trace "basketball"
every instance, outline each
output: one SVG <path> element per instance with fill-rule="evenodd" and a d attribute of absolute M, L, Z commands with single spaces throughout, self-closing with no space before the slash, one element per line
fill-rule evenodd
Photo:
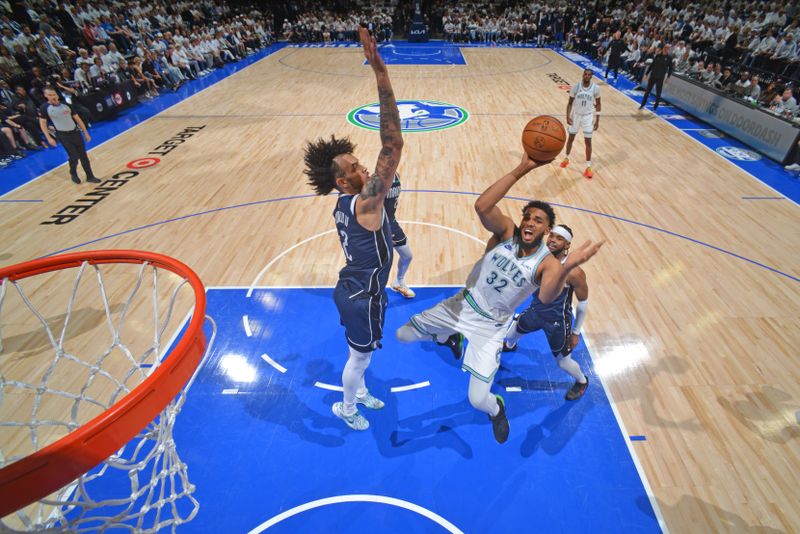
<path fill-rule="evenodd" d="M 560 153 L 564 146 L 566 141 L 566 132 L 562 123 L 557 119 L 551 116 L 542 115 L 534 118 L 527 123 L 522 135 L 522 143 L 525 150 L 529 157 L 534 160 L 544 162 L 548 162 L 552 160 Z"/>

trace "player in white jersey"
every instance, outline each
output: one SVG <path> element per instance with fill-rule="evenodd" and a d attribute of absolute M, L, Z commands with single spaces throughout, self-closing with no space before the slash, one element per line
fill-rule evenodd
<path fill-rule="evenodd" d="M 516 308 L 537 288 L 542 302 L 549 303 L 559 295 L 569 273 L 594 255 L 602 244 L 587 242 L 572 252 L 563 265 L 553 256 L 543 242 L 543 238 L 555 222 L 555 213 L 549 204 L 539 201 L 529 202 L 523 209 L 523 217 L 519 227 L 496 206 L 516 182 L 529 172 L 543 164 L 524 155 L 517 167 L 490 186 L 476 201 L 475 208 L 484 227 L 493 233 L 486 246 L 486 253 L 473 269 L 464 288 L 455 295 L 414 316 L 396 332 L 400 342 L 426 340 L 443 341 L 459 331 L 469 342 L 462 361 L 462 369 L 471 373 L 468 396 L 473 407 L 487 414 L 492 422 L 494 437 L 501 444 L 508 439 L 509 427 L 502 397 L 490 393 L 495 374 L 499 366 L 504 334 Z"/>
<path fill-rule="evenodd" d="M 583 131 L 586 153 L 586 169 L 583 175 L 590 180 L 593 176 L 591 167 L 592 145 L 592 133 L 599 128 L 599 117 L 601 110 L 600 88 L 592 81 L 593 73 L 591 69 L 584 69 L 581 82 L 571 88 L 566 114 L 568 126 L 567 131 L 569 135 L 566 147 L 566 156 L 560 165 L 563 169 L 569 165 L 569 155 L 576 135 L 579 129 Z"/>

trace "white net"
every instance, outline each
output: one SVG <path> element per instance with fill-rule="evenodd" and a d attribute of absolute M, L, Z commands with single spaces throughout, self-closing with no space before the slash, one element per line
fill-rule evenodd
<path fill-rule="evenodd" d="M 157 369 L 194 308 L 195 297 L 188 280 L 147 262 L 94 265 L 85 261 L 78 267 L 16 281 L 5 279 L 0 287 L 0 469 L 5 467 L 45 447 L 78 428 L 122 399 Z M 180 458 L 172 435 L 176 420 L 199 368 L 164 410 L 131 440 L 101 464 L 53 494 L 0 519 L 0 529 L 7 531 L 41 531 L 96 532 L 114 528 L 140 532 L 153 532 L 192 521 L 200 508 L 187 475 L 187 466 Z M 73 283 L 64 283 L 64 276 L 72 277 L 77 269 Z M 212 345 L 216 326 L 209 319 L 214 332 L 207 346 Z M 31 331 L 31 322 L 39 325 Z"/>

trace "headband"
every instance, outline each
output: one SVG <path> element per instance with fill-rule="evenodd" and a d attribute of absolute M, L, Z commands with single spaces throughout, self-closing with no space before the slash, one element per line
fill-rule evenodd
<path fill-rule="evenodd" d="M 558 225 L 553 227 L 549 232 L 560 236 L 565 239 L 569 243 L 571 243 L 572 235 L 567 229 L 562 226 Z"/>

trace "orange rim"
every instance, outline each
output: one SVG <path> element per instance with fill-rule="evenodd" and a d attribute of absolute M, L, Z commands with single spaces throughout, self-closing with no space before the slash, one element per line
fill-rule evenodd
<path fill-rule="evenodd" d="M 132 250 L 103 250 L 60 255 L 26 262 L 0 269 L 0 284 L 7 278 L 13 281 L 62 269 L 79 267 L 86 260 L 92 265 L 122 263 L 142 263 L 146 262 L 179 275 L 188 280 L 194 292 L 196 301 L 193 313 L 185 332 L 175 348 L 153 373 L 133 390 L 103 413 L 64 437 L 26 457 L 0 469 L 0 518 L 5 516 L 58 490 L 98 465 L 133 438 L 162 411 L 179 392 L 193 374 L 202 359 L 206 344 L 202 328 L 205 316 L 206 300 L 204 287 L 198 276 L 182 262 L 161 254 Z"/>

